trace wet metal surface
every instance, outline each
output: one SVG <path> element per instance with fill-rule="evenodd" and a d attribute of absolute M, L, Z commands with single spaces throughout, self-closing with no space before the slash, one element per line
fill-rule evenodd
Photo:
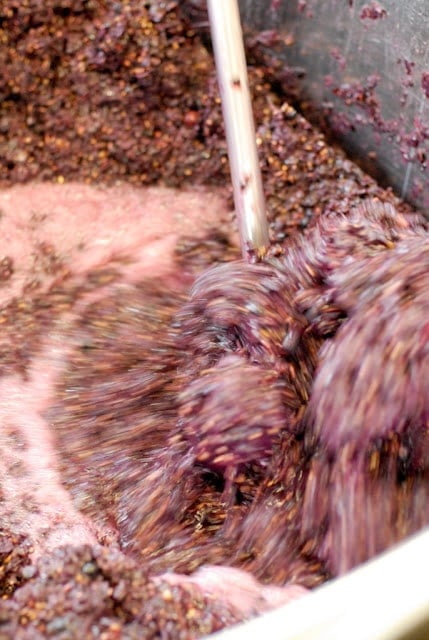
<path fill-rule="evenodd" d="M 283 39 L 277 53 L 289 66 L 302 68 L 305 73 L 299 81 L 305 99 L 311 102 L 313 117 L 322 119 L 352 157 L 384 184 L 392 186 L 399 195 L 415 205 L 427 210 L 429 205 L 428 157 L 429 153 L 429 54 L 428 43 L 429 5 L 426 0 L 392 0 L 381 2 L 358 0 L 326 0 L 322 3 L 315 0 L 274 0 L 269 3 L 252 0 L 241 0 L 240 4 L 244 23 L 259 30 L 279 29 Z"/>

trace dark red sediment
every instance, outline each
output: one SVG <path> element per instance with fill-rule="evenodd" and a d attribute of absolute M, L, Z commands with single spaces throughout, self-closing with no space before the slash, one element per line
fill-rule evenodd
<path fill-rule="evenodd" d="M 204 184 L 226 185 L 230 182 L 221 110 L 213 61 L 194 26 L 200 19 L 190 20 L 186 8 L 196 3 L 168 2 L 161 9 L 158 2 L 142 4 L 134 0 L 121 3 L 48 0 L 41 9 L 38 2 L 19 3 L 9 0 L 0 9 L 2 43 L 0 60 L 3 71 L 0 87 L 0 180 L 4 185 L 31 180 L 80 181 L 88 183 L 112 183 L 122 179 L 137 185 L 153 184 L 160 181 L 170 186 Z M 365 196 L 374 195 L 404 205 L 376 184 L 338 151 L 327 144 L 325 138 L 283 100 L 297 70 L 287 70 L 281 61 L 267 54 L 263 44 L 252 38 L 250 45 L 250 80 L 265 190 L 275 235 L 281 238 L 291 229 L 307 225 L 312 216 L 326 210 L 346 210 Z"/>
<path fill-rule="evenodd" d="M 16 535 L 14 514 L 4 513 L 0 542 L 0 638 L 79 637 L 198 637 L 263 611 L 270 603 L 237 605 L 197 583 L 162 572 L 189 574 L 208 563 L 247 570 L 263 584 L 315 586 L 366 559 L 427 523 L 427 385 L 428 339 L 427 224 L 389 191 L 382 189 L 336 149 L 286 102 L 278 87 L 287 84 L 282 69 L 256 48 L 250 73 L 274 247 L 263 266 L 239 262 L 230 222 L 199 237 L 184 234 L 175 247 L 174 273 L 128 279 L 132 266 L 123 256 L 78 275 L 53 244 L 39 244 L 34 279 L 2 309 L 1 376 L 41 376 L 49 345 L 62 354 L 60 373 L 44 415 L 54 433 L 60 454 L 61 480 L 76 507 L 93 523 L 96 542 L 58 548 L 37 558 L 32 555 L 31 536 Z M 205 21 L 195 1 L 183 13 L 177 3 L 51 1 L 46 3 L 6 1 L 0 9 L 4 76 L 1 82 L 0 143 L 4 158 L 0 169 L 4 184 L 35 180 L 180 185 L 225 185 L 229 180 L 220 106 L 212 60 L 194 26 Z M 15 264 L 5 256 L 0 265 L 2 283 L 14 277 Z M 10 432 L 11 439 L 19 448 L 19 434 Z M 49 275 L 49 287 L 39 283 Z"/>
<path fill-rule="evenodd" d="M 387 16 L 387 11 L 383 5 L 375 1 L 370 3 L 363 6 L 360 13 L 360 18 L 363 20 L 368 19 L 372 20 L 376 20 L 384 18 Z"/>
<path fill-rule="evenodd" d="M 421 78 L 421 85 L 423 90 L 426 97 L 427 98 L 429 98 L 429 73 L 427 72 L 423 72 Z"/>
<path fill-rule="evenodd" d="M 191 583 L 170 584 L 167 579 L 151 579 L 138 564 L 117 551 L 99 548 L 93 549 L 86 547 L 75 549 L 71 547 L 57 550 L 51 557 L 45 557 L 31 576 L 30 568 L 25 566 L 28 582 L 17 591 L 13 599 L 3 601 L 0 611 L 0 627 L 3 638 L 29 638 L 40 639 L 49 637 L 74 638 L 78 637 L 116 639 L 158 638 L 161 629 L 164 637 L 173 638 L 179 637 L 190 638 L 207 634 L 239 620 L 239 614 L 225 601 L 220 603 L 209 596 L 204 596 L 198 586 Z"/>

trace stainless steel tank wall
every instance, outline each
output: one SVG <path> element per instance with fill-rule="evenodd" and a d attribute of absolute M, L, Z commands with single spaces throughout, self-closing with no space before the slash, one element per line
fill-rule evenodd
<path fill-rule="evenodd" d="M 381 2 L 357 0 L 240 0 L 243 23 L 259 31 L 274 29 L 280 32 L 283 41 L 277 52 L 288 66 L 304 69 L 304 76 L 299 80 L 301 96 L 309 103 L 314 117 L 321 117 L 347 152 L 384 185 L 391 185 L 397 193 L 413 204 L 429 211 L 429 2 L 425 0 L 385 0 Z"/>

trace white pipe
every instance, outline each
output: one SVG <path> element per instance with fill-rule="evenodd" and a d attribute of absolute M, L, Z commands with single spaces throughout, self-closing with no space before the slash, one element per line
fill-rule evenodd
<path fill-rule="evenodd" d="M 238 220 L 243 258 L 250 260 L 254 257 L 259 258 L 264 255 L 269 245 L 268 225 L 263 192 L 261 173 L 258 158 L 254 122 L 251 104 L 239 11 L 237 0 L 208 0 L 208 10 L 225 126 L 236 213 Z"/>

